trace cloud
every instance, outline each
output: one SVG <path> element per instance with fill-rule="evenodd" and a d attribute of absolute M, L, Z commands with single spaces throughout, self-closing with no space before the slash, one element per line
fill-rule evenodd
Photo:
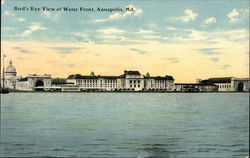
<path fill-rule="evenodd" d="M 71 50 L 82 49 L 85 47 L 44 47 L 48 49 L 62 50 Z"/>
<path fill-rule="evenodd" d="M 12 17 L 16 15 L 15 14 L 9 11 L 4 11 L 4 15 Z"/>
<path fill-rule="evenodd" d="M 174 27 L 167 27 L 166 30 L 174 31 L 178 29 Z"/>
<path fill-rule="evenodd" d="M 16 21 L 22 22 L 26 20 L 25 18 L 17 18 Z"/>
<path fill-rule="evenodd" d="M 74 67 L 74 64 L 66 64 L 66 66 L 71 68 Z"/>
<path fill-rule="evenodd" d="M 179 60 L 177 58 L 171 57 L 167 57 L 169 58 L 163 58 L 171 62 L 172 63 L 179 63 Z"/>
<path fill-rule="evenodd" d="M 47 30 L 47 28 L 46 27 L 42 27 L 39 23 L 32 23 L 30 27 L 21 34 L 21 36 L 27 36 L 32 34 L 33 32 L 41 30 Z"/>
<path fill-rule="evenodd" d="M 21 47 L 15 46 L 17 47 L 12 47 L 12 49 L 17 50 L 22 53 L 30 53 L 30 51 L 25 49 L 19 48 Z"/>
<path fill-rule="evenodd" d="M 162 37 L 158 35 L 146 35 L 144 36 L 143 37 L 143 38 L 148 39 L 160 39 Z"/>
<path fill-rule="evenodd" d="M 143 12 L 143 10 L 132 5 L 129 5 L 124 8 L 128 8 L 130 10 L 133 8 L 133 11 L 125 11 L 124 13 L 117 13 L 117 12 L 109 16 L 108 18 L 104 19 L 96 19 L 91 21 L 91 22 L 98 23 L 110 21 L 116 20 L 128 17 L 129 16 L 138 16 L 142 14 Z"/>
<path fill-rule="evenodd" d="M 146 51 L 135 48 L 130 48 L 129 50 L 133 51 L 142 55 L 147 54 L 145 53 L 149 53 L 147 52 Z"/>
<path fill-rule="evenodd" d="M 204 23 L 207 24 L 217 23 L 216 22 L 216 18 L 215 17 L 211 17 L 207 19 L 206 19 Z"/>
<path fill-rule="evenodd" d="M 196 41 L 199 42 L 212 43 L 231 42 L 245 42 L 249 40 L 249 31 L 246 29 L 239 29 L 223 31 L 202 31 L 191 29 L 178 29 L 178 33 L 171 37 L 163 37 L 163 41 L 164 40 L 175 42 L 192 42 Z"/>
<path fill-rule="evenodd" d="M 57 50 L 58 53 L 63 54 L 68 54 L 72 52 L 72 50 L 77 50 L 85 48 L 83 47 L 46 47 L 44 48 L 55 50 Z"/>
<path fill-rule="evenodd" d="M 11 31 L 15 30 L 15 27 L 3 26 L 1 26 L 1 28 L 3 32 L 6 31 Z"/>
<path fill-rule="evenodd" d="M 200 48 L 202 49 L 197 49 L 199 52 L 205 55 L 211 55 L 220 54 L 216 51 L 220 48 Z"/>
<path fill-rule="evenodd" d="M 143 13 L 142 9 L 136 7 L 132 5 L 128 5 L 127 7 L 126 5 L 126 9 L 131 10 L 133 9 L 133 11 L 127 11 L 123 14 L 123 18 L 124 17 L 131 15 L 137 16 L 142 14 Z"/>
<path fill-rule="evenodd" d="M 229 13 L 227 15 L 229 19 L 229 22 L 232 23 L 236 22 L 238 20 L 237 17 L 241 14 L 235 9 L 234 9 Z"/>
<path fill-rule="evenodd" d="M 115 28 L 105 28 L 107 29 L 102 29 L 95 31 L 103 34 L 121 34 L 126 33 L 124 32 L 126 31 Z"/>
<path fill-rule="evenodd" d="M 210 60 L 214 62 L 220 61 L 219 60 L 219 58 L 213 57 L 211 57 Z"/>
<path fill-rule="evenodd" d="M 137 32 L 135 33 L 142 34 L 154 34 L 155 32 L 151 30 L 147 30 L 141 29 Z"/>
<path fill-rule="evenodd" d="M 88 34 L 87 34 L 80 32 L 75 32 L 71 33 L 72 37 L 78 41 L 83 42 L 90 42 L 91 40 Z"/>
<path fill-rule="evenodd" d="M 219 68 L 223 70 L 225 70 L 229 68 L 230 67 L 232 67 L 230 65 L 226 64 L 224 65 L 220 65 Z"/>
<path fill-rule="evenodd" d="M 99 56 L 101 56 L 101 54 L 97 54 L 99 53 L 95 54 L 94 55 L 98 57 Z"/>
<path fill-rule="evenodd" d="M 58 21 L 60 17 L 61 12 L 57 12 L 57 13 L 47 11 L 43 11 L 42 13 L 43 17 L 52 21 Z"/>
<path fill-rule="evenodd" d="M 20 60 L 24 60 L 25 58 L 20 57 L 16 57 L 16 59 Z"/>
<path fill-rule="evenodd" d="M 119 19 L 122 18 L 123 15 L 119 13 L 115 13 L 109 16 L 110 21 L 111 20 Z"/>
<path fill-rule="evenodd" d="M 184 16 L 175 18 L 177 20 L 181 21 L 182 22 L 186 22 L 184 23 L 189 22 L 195 20 L 198 16 L 198 14 L 193 12 L 191 9 L 187 9 L 184 11 L 185 15 Z"/>

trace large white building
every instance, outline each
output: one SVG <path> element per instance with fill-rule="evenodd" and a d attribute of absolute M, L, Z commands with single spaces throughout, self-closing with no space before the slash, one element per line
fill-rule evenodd
<path fill-rule="evenodd" d="M 249 78 L 244 78 L 226 77 L 223 77 L 219 78 L 210 78 L 206 80 L 202 80 L 201 83 L 202 84 L 212 84 L 217 86 L 218 87 L 218 91 L 225 92 L 229 92 L 236 91 L 240 92 L 241 91 L 250 91 L 250 82 Z"/>
<path fill-rule="evenodd" d="M 123 74 L 119 76 L 99 76 L 101 75 L 96 76 L 93 72 L 89 75 L 87 76 L 83 76 L 79 74 L 69 75 L 67 79 L 67 83 L 71 83 L 76 86 L 72 86 L 70 87 L 74 87 L 75 90 L 77 85 L 78 86 L 78 90 L 81 91 L 157 91 L 172 91 L 174 86 L 174 78 L 171 76 L 160 77 L 160 76 L 155 77 L 151 77 L 148 73 L 146 76 L 142 75 L 141 75 L 139 71 L 126 71 L 125 69 L 124 74 Z M 68 88 L 64 88 L 65 91 Z"/>
<path fill-rule="evenodd" d="M 2 85 L 1 85 L 2 87 L 4 83 L 4 87 L 11 89 L 15 89 L 16 88 L 17 80 L 21 78 L 22 77 L 17 76 L 16 68 L 13 66 L 12 61 L 11 59 L 9 62 L 9 64 L 5 70 L 4 74 L 3 78 L 4 76 L 4 80 L 2 77 L 2 83 L 1 81 Z"/>
<path fill-rule="evenodd" d="M 45 90 L 48 88 L 46 87 L 51 87 L 51 75 L 46 75 L 48 74 L 43 75 L 39 75 L 33 74 L 26 76 L 28 77 L 22 78 L 19 76 L 17 76 L 17 72 L 15 67 L 13 65 L 12 61 L 10 60 L 9 64 L 6 69 L 5 69 L 3 78 L 1 80 L 1 86 L 7 88 L 11 90 L 28 91 L 41 90 Z"/>
<path fill-rule="evenodd" d="M 146 75 L 141 75 L 139 71 L 127 71 L 125 70 L 123 74 L 119 76 L 104 76 L 96 75 L 92 71 L 90 75 L 83 75 L 77 74 L 69 75 L 67 79 L 64 84 L 52 83 L 52 79 L 51 75 L 46 74 L 42 75 L 31 74 L 24 78 L 17 76 L 17 72 L 11 60 L 6 68 L 4 72 L 4 81 L 2 77 L 1 84 L 2 88 L 4 83 L 4 88 L 9 88 L 10 90 L 29 91 L 39 91 L 43 90 L 48 91 L 170 91 L 199 92 L 197 91 L 206 92 L 216 91 L 227 92 L 246 91 L 250 91 L 250 82 L 249 78 L 237 78 L 231 77 L 215 78 L 211 78 L 204 80 L 199 79 L 199 83 L 191 84 L 193 83 L 178 83 L 174 84 L 174 78 L 171 76 L 150 76 L 148 72 Z"/>

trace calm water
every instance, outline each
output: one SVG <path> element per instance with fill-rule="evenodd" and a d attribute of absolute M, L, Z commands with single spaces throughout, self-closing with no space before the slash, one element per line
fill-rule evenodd
<path fill-rule="evenodd" d="M 158 157 L 244 157 L 249 154 L 249 94 L 245 93 L 11 93 L 6 95 L 2 95 L 1 102 L 1 156 L 48 156 L 81 157 Z"/>

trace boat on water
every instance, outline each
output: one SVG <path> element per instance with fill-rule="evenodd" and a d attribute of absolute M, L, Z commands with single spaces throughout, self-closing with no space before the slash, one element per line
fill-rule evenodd
<path fill-rule="evenodd" d="M 5 94 L 9 93 L 9 89 L 5 88 L 1 88 L 0 91 L 1 94 Z"/>
<path fill-rule="evenodd" d="M 5 88 L 5 63 L 4 65 L 6 56 L 4 53 L 3 58 L 3 72 L 2 70 L 3 74 L 3 78 L 1 80 L 1 72 L 0 75 L 0 80 L 4 83 L 1 84 L 0 82 L 0 87 L 1 85 L 0 90 L 0 94 L 5 94 L 9 93 L 9 89 L 7 88 Z M 2 60 L 0 58 L 0 60 L 1 62 Z M 1 55 L 0 57 L 1 58 Z"/>

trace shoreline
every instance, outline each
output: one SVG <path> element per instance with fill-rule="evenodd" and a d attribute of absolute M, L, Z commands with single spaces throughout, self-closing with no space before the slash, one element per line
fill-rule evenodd
<path fill-rule="evenodd" d="M 249 93 L 250 95 L 250 92 L 248 91 L 224 91 L 208 92 L 191 92 L 175 91 L 171 92 L 169 91 L 165 92 L 159 91 L 98 91 L 94 92 L 78 91 L 10 91 L 10 93 Z"/>

